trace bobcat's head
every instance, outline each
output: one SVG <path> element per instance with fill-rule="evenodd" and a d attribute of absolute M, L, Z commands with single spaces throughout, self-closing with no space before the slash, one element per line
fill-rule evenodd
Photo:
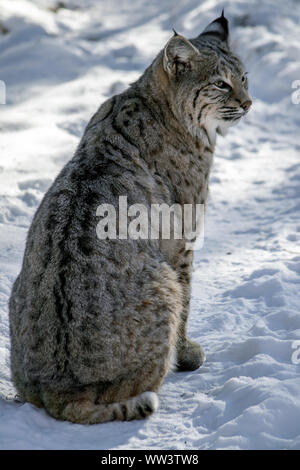
<path fill-rule="evenodd" d="M 162 59 L 163 68 L 168 80 L 168 91 L 172 96 L 173 109 L 189 130 L 195 136 L 205 134 L 210 142 L 214 142 L 216 132 L 224 135 L 228 127 L 234 124 L 247 113 L 252 103 L 248 93 L 248 82 L 246 73 L 240 60 L 229 50 L 228 39 L 229 29 L 227 20 L 222 12 L 221 16 L 208 25 L 202 33 L 196 38 L 189 40 L 182 36 L 175 33 L 165 46 Z"/>

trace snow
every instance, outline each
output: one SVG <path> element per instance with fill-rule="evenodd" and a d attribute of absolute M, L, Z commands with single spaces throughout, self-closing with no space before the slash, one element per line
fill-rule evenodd
<path fill-rule="evenodd" d="M 0 406 L 0 449 L 300 449 L 300 367 L 296 348 L 300 349 L 299 279 L 300 267 L 300 219 L 299 104 L 293 103 L 293 82 L 300 79 L 300 2 L 291 0 L 279 3 L 269 0 L 237 1 L 197 0 L 156 0 L 64 1 L 60 9 L 53 0 L 2 0 L 0 16 L 0 79 L 6 83 L 6 105 L 0 105 Z M 231 24 L 233 46 L 243 59 L 248 71 L 253 108 L 245 120 L 230 130 L 228 136 L 218 138 L 215 161 L 211 179 L 203 248 L 195 255 L 189 335 L 204 346 L 207 358 L 202 368 L 194 372 L 170 373 L 159 393 L 160 404 L 157 412 L 146 421 L 105 424 L 86 426 L 56 421 L 35 406 L 14 402 L 15 393 L 10 379 L 9 356 L 8 300 L 12 283 L 20 270 L 27 230 L 40 200 L 58 172 L 73 154 L 88 120 L 101 103 L 109 96 L 122 90 L 139 76 L 172 34 L 172 28 L 188 37 L 196 36 L 224 7 Z"/>

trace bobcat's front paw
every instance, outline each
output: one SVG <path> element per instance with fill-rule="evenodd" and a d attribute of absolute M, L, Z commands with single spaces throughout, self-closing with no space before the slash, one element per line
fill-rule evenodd
<path fill-rule="evenodd" d="M 177 371 L 190 371 L 195 370 L 203 364 L 205 360 L 205 354 L 201 346 L 197 343 L 193 341 L 188 340 L 177 349 Z"/>

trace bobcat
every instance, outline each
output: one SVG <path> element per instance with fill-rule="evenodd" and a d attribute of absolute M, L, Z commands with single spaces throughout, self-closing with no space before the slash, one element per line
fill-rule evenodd
<path fill-rule="evenodd" d="M 117 210 L 119 196 L 127 196 L 129 204 L 141 203 L 148 207 L 152 204 L 205 204 L 217 133 L 224 135 L 227 129 L 245 115 L 250 106 L 246 73 L 239 59 L 230 51 L 228 43 L 228 22 L 223 12 L 198 37 L 188 40 L 176 32 L 140 78 L 122 93 L 107 100 L 90 120 L 73 158 L 64 167 L 46 194 L 35 215 L 28 234 L 22 269 L 13 286 L 10 302 L 11 366 L 13 381 L 21 399 L 44 408 L 55 418 L 78 423 L 94 423 L 145 418 L 158 407 L 157 392 L 174 358 L 178 370 L 196 370 L 203 362 L 205 357 L 201 346 L 187 338 L 187 323 L 193 250 L 186 248 L 185 239 L 100 239 L 96 236 L 97 208 L 100 204 L 112 204 Z"/>

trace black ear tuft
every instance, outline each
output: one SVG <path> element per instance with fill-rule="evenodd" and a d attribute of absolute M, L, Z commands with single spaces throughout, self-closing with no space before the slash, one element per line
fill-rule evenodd
<path fill-rule="evenodd" d="M 200 35 L 200 36 L 205 35 L 210 35 L 221 41 L 227 42 L 229 34 L 229 24 L 227 18 L 225 18 L 224 14 L 224 10 L 223 8 L 221 16 L 219 17 L 208 25 L 205 29 Z"/>

